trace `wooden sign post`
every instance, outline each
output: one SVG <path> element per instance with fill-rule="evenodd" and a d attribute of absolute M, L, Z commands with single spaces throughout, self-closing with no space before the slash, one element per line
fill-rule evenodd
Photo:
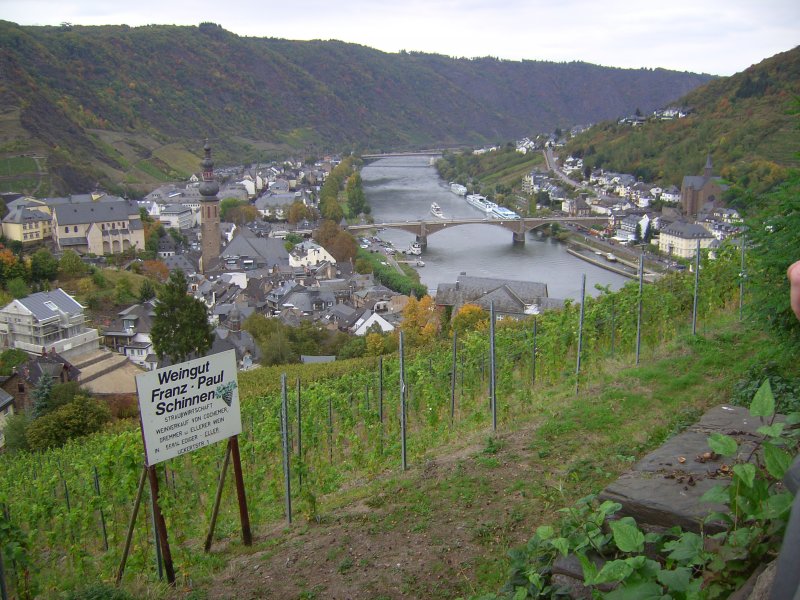
<path fill-rule="evenodd" d="M 155 524 L 168 582 L 174 586 L 175 578 L 165 521 L 158 500 L 159 487 L 156 465 L 171 458 L 187 453 L 223 440 L 227 440 L 226 457 L 220 478 L 209 534 L 206 540 L 206 552 L 210 547 L 228 462 L 232 459 L 239 507 L 243 543 L 249 546 L 252 542 L 237 436 L 242 433 L 235 351 L 224 352 L 166 367 L 138 375 L 136 379 L 140 413 L 140 422 L 145 450 L 145 468 L 150 485 L 154 509 Z M 143 486 L 142 478 L 136 500 L 121 564 L 118 573 L 117 582 L 121 581 Z"/>

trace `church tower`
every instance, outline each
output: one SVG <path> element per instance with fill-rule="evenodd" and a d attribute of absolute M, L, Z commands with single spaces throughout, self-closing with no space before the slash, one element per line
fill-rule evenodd
<path fill-rule="evenodd" d="M 201 164 L 202 168 L 202 182 L 198 188 L 201 195 L 201 224 L 202 246 L 201 273 L 208 274 L 218 265 L 220 253 L 220 232 L 219 199 L 217 195 L 219 191 L 219 185 L 214 178 L 213 169 L 213 162 L 211 158 L 211 147 L 207 139 L 204 146 L 205 157 Z"/>

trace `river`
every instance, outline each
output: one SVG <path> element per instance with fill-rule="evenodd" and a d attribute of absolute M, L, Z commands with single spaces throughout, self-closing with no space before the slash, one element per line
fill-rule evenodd
<path fill-rule="evenodd" d="M 595 284 L 609 285 L 612 290 L 620 289 L 629 279 L 578 259 L 566 252 L 566 246 L 560 242 L 530 231 L 524 244 L 512 244 L 512 232 L 499 226 L 476 224 L 448 228 L 428 236 L 428 244 L 422 255 L 425 266 L 418 269 L 423 283 L 433 293 L 439 283 L 455 282 L 460 272 L 473 276 L 492 277 L 547 283 L 550 298 L 580 299 L 582 275 L 586 275 L 586 294 L 598 295 Z M 465 199 L 452 193 L 447 182 L 443 182 L 427 157 L 399 157 L 381 159 L 365 166 L 361 172 L 365 192 L 376 223 L 435 219 L 430 213 L 431 202 L 439 204 L 446 218 L 480 218 L 483 213 L 466 203 Z M 380 238 L 391 242 L 399 249 L 408 248 L 415 238 L 413 234 L 400 230 L 388 229 L 379 233 Z"/>

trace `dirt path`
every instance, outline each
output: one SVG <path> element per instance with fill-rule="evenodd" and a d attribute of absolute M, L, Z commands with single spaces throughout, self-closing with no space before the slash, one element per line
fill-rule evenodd
<path fill-rule="evenodd" d="M 272 598 L 289 599 L 293 598 L 348 599 L 452 598 L 481 591 L 475 587 L 495 589 L 499 582 L 484 579 L 504 557 L 508 548 L 528 541 L 534 528 L 552 511 L 542 511 L 542 484 L 549 476 L 541 471 L 530 441 L 534 426 L 498 436 L 491 440 L 484 436 L 465 448 L 400 474 L 389 475 L 381 483 L 382 493 L 355 499 L 351 504 L 322 515 L 319 522 L 303 520 L 286 529 L 282 524 L 257 536 L 255 552 L 233 558 L 225 569 L 203 591 L 208 600 Z"/>

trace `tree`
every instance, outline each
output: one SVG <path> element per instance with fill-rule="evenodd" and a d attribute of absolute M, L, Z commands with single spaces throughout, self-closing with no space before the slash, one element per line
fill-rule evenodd
<path fill-rule="evenodd" d="M 139 302 L 142 303 L 146 302 L 152 299 L 156 296 L 156 292 L 155 288 L 153 284 L 149 279 L 145 279 L 141 284 L 139 289 L 138 298 Z"/>
<path fill-rule="evenodd" d="M 31 292 L 24 279 L 20 277 L 15 277 L 7 282 L 6 287 L 8 292 L 16 299 L 23 298 L 29 295 Z"/>
<path fill-rule="evenodd" d="M 287 214 L 287 221 L 291 224 L 295 224 L 305 219 L 310 219 L 313 215 L 311 209 L 305 205 L 302 201 L 294 201 L 289 207 Z"/>
<path fill-rule="evenodd" d="M 260 214 L 255 206 L 247 204 L 242 204 L 229 208 L 227 211 L 225 220 L 240 226 L 258 219 Z"/>
<path fill-rule="evenodd" d="M 245 202 L 236 198 L 226 198 L 220 201 L 220 220 L 227 222 L 230 220 L 229 212 L 233 209 L 241 206 L 246 204 Z"/>
<path fill-rule="evenodd" d="M 459 333 L 463 333 L 467 331 L 481 329 L 485 328 L 489 321 L 489 314 L 479 306 L 475 304 L 466 304 L 461 307 L 453 318 L 452 325 L 452 329 Z"/>
<path fill-rule="evenodd" d="M 58 260 L 46 249 L 40 247 L 31 257 L 31 278 L 33 282 L 42 282 L 54 280 L 58 274 L 59 264 Z"/>
<path fill-rule="evenodd" d="M 53 382 L 50 376 L 42 374 L 32 391 L 32 397 L 33 401 L 32 410 L 32 415 L 33 419 L 39 418 L 51 411 L 50 401 L 53 387 Z"/>
<path fill-rule="evenodd" d="M 78 254 L 73 250 L 69 249 L 64 252 L 59 262 L 58 269 L 62 276 L 72 278 L 83 277 L 88 271 L 87 265 L 83 262 Z"/>
<path fill-rule="evenodd" d="M 155 258 L 154 260 L 146 260 L 142 263 L 141 268 L 142 274 L 149 278 L 162 283 L 166 282 L 169 277 L 170 273 L 168 268 L 164 262 Z"/>
<path fill-rule="evenodd" d="M 28 426 L 26 434 L 27 443 L 32 450 L 43 450 L 48 448 L 62 446 L 70 439 L 99 431 L 105 423 L 110 420 L 110 412 L 107 407 L 99 402 L 84 396 L 80 395 L 75 397 L 73 401 L 40 418 L 36 419 Z"/>
<path fill-rule="evenodd" d="M 136 298 L 133 295 L 131 283 L 127 276 L 119 279 L 115 285 L 115 300 L 117 304 L 122 305 L 129 303 Z"/>
<path fill-rule="evenodd" d="M 181 362 L 192 356 L 202 356 L 210 349 L 214 339 L 212 329 L 208 321 L 207 309 L 203 302 L 187 294 L 187 282 L 182 270 L 175 270 L 170 276 L 169 280 L 158 296 L 151 334 L 155 352 L 160 360 L 168 360 L 172 363 Z"/>
<path fill-rule="evenodd" d="M 11 451 L 29 450 L 26 433 L 30 422 L 29 417 L 21 412 L 7 417 L 2 431 L 4 440 L 4 448 Z"/>

